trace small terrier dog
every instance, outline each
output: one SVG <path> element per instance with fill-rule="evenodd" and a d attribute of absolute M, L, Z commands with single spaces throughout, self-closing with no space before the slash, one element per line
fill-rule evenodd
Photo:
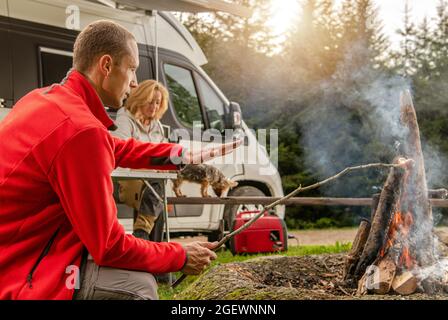
<path fill-rule="evenodd" d="M 179 172 L 176 180 L 173 180 L 173 190 L 177 197 L 182 197 L 186 196 L 181 193 L 180 187 L 183 181 L 187 181 L 201 184 L 201 193 L 202 197 L 212 197 L 207 193 L 209 184 L 217 196 L 220 197 L 229 189 L 237 186 L 238 183 L 227 178 L 223 174 L 223 173 L 216 168 L 210 165 L 204 164 L 188 164 Z"/>

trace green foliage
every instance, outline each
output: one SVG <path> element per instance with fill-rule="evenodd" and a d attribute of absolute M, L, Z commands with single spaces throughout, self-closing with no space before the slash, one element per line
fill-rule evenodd
<path fill-rule="evenodd" d="M 178 118 L 184 126 L 192 128 L 194 122 L 202 122 L 202 118 L 199 105 L 198 98 L 194 96 L 183 86 L 170 76 L 167 75 L 167 82 L 170 92 L 171 96 L 170 97 L 173 103 Z"/>

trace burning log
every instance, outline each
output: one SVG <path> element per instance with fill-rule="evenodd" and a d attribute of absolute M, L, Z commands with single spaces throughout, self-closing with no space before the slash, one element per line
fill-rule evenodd
<path fill-rule="evenodd" d="M 368 275 L 360 279 L 358 287 L 358 294 L 362 294 L 370 291 L 377 294 L 384 294 L 390 291 L 397 269 L 397 262 L 399 259 L 399 248 L 393 247 L 391 242 L 387 248 L 391 247 L 387 255 L 385 253 L 385 243 L 387 244 L 390 238 L 396 231 L 391 224 L 391 220 L 395 219 L 399 216 L 394 214 L 400 207 L 400 201 L 403 185 L 408 175 L 407 173 L 413 165 L 413 160 L 401 158 L 396 158 L 394 163 L 400 164 L 400 167 L 393 168 L 390 172 L 379 198 L 378 205 L 376 209 L 370 234 L 355 273 L 355 276 Z M 370 266 L 368 271 L 365 270 Z"/>
<path fill-rule="evenodd" d="M 373 217 L 369 235 L 362 253 L 353 275 L 356 280 L 360 279 L 365 272 L 368 266 L 372 264 L 376 259 L 380 250 L 384 243 L 392 213 L 397 205 L 401 191 L 404 170 L 399 167 L 390 168 L 390 172 L 380 195 L 375 213 Z M 398 158 L 393 162 L 397 164 L 409 165 L 411 161 L 402 158 Z"/>

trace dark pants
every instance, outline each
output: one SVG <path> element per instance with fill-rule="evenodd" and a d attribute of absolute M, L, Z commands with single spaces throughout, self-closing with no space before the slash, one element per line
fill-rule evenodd
<path fill-rule="evenodd" d="M 150 188 L 149 188 L 140 180 L 130 180 L 118 181 L 114 180 L 114 197 L 117 202 L 124 203 L 133 208 L 135 212 L 133 230 L 142 230 L 149 234 L 149 233 L 153 233 L 155 239 L 151 238 L 152 241 L 160 242 L 162 238 L 161 232 L 163 232 L 163 204 Z M 156 193 L 161 197 L 163 196 L 163 185 L 159 182 L 152 182 L 150 184 Z M 153 229 L 157 229 L 154 234 Z"/>

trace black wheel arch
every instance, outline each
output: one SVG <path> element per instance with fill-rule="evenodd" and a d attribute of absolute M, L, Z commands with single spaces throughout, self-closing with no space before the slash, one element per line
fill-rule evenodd
<path fill-rule="evenodd" d="M 238 181 L 237 179 L 238 185 L 235 189 L 239 187 L 246 186 L 251 186 L 256 188 L 263 192 L 265 195 L 266 196 L 272 196 L 272 193 L 269 187 L 263 182 L 252 180 L 244 180 Z M 229 195 L 230 195 L 232 190 L 230 190 Z"/>

